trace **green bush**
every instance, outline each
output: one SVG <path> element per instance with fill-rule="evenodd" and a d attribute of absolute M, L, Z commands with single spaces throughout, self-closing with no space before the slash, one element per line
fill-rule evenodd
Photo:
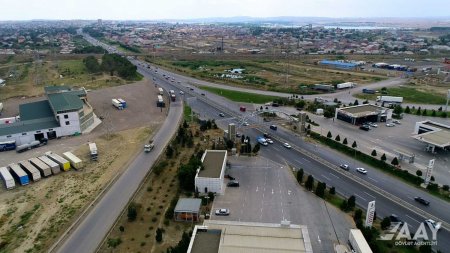
<path fill-rule="evenodd" d="M 122 240 L 119 238 L 108 238 L 107 243 L 108 247 L 110 247 L 115 248 L 122 243 Z"/>

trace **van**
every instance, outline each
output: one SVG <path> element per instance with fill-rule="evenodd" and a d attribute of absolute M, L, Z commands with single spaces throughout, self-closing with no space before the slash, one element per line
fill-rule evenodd
<path fill-rule="evenodd" d="M 275 130 L 277 130 L 277 126 L 275 125 L 270 125 L 270 129 Z"/>
<path fill-rule="evenodd" d="M 246 111 L 246 107 L 242 106 L 240 106 L 240 110 L 241 112 L 245 112 Z"/>

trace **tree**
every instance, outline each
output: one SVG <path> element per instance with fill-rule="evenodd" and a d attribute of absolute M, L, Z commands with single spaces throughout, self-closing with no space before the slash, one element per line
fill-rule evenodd
<path fill-rule="evenodd" d="M 421 107 L 419 107 L 416 111 L 416 115 L 421 115 Z"/>
<path fill-rule="evenodd" d="M 331 195 L 335 195 L 336 191 L 334 186 L 329 189 L 329 194 Z"/>
<path fill-rule="evenodd" d="M 375 149 L 374 148 L 371 154 L 374 158 L 375 157 L 377 156 L 377 153 Z"/>
<path fill-rule="evenodd" d="M 316 191 L 315 194 L 320 197 L 323 198 L 324 198 L 326 186 L 326 184 L 322 182 L 318 182 L 316 187 Z"/>
<path fill-rule="evenodd" d="M 296 104 L 296 108 L 302 109 L 302 107 L 303 109 L 306 103 L 304 100 L 299 100 Z"/>
<path fill-rule="evenodd" d="M 93 73 L 97 73 L 101 71 L 100 65 L 99 64 L 97 60 L 94 56 L 87 56 L 83 61 L 83 62 L 85 66 L 88 71 L 88 72 Z"/>
<path fill-rule="evenodd" d="M 421 170 L 417 170 L 416 173 L 417 176 L 421 177 L 422 175 L 422 171 Z"/>
<path fill-rule="evenodd" d="M 443 112 L 442 111 L 440 116 L 443 118 L 447 118 L 447 113 L 448 112 L 444 111 Z"/>
<path fill-rule="evenodd" d="M 385 217 L 384 219 L 383 217 L 383 221 L 382 219 L 380 226 L 381 224 L 381 229 L 384 230 L 385 230 L 391 226 L 391 222 L 389 218 L 390 217 Z"/>
<path fill-rule="evenodd" d="M 172 158 L 174 153 L 174 149 L 173 149 L 172 145 L 168 145 L 166 151 L 166 157 L 168 158 Z"/>
<path fill-rule="evenodd" d="M 383 153 L 383 154 L 380 159 L 380 160 L 385 162 L 387 159 L 385 153 Z"/>
<path fill-rule="evenodd" d="M 155 238 L 158 243 L 162 242 L 163 238 L 163 232 L 161 228 L 157 228 Z"/>
<path fill-rule="evenodd" d="M 344 199 L 340 205 L 340 209 L 344 211 L 347 211 L 348 209 L 348 204 L 347 200 Z"/>
<path fill-rule="evenodd" d="M 327 136 L 327 138 L 332 138 L 332 135 L 330 131 L 328 131 Z"/>
<path fill-rule="evenodd" d="M 407 106 L 404 111 L 404 112 L 408 114 L 411 113 L 411 110 L 409 106 Z"/>
<path fill-rule="evenodd" d="M 338 134 L 335 138 L 335 141 L 339 142 L 340 140 L 340 136 Z"/>
<path fill-rule="evenodd" d="M 129 221 L 133 221 L 136 220 L 137 214 L 137 208 L 135 203 L 133 202 L 131 202 L 128 207 L 128 211 L 127 216 Z"/>
<path fill-rule="evenodd" d="M 424 109 L 422 113 L 422 116 L 427 116 L 427 109 Z"/>
<path fill-rule="evenodd" d="M 353 104 L 354 106 L 359 105 L 359 101 L 356 99 Z"/>
<path fill-rule="evenodd" d="M 449 185 L 443 185 L 442 189 L 445 191 L 449 191 L 450 187 Z"/>
<path fill-rule="evenodd" d="M 345 145 L 349 144 L 348 143 L 347 138 L 344 138 L 343 143 Z"/>
<path fill-rule="evenodd" d="M 314 181 L 314 179 L 312 175 L 309 175 L 305 184 L 305 188 L 310 191 L 313 189 Z"/>
<path fill-rule="evenodd" d="M 303 180 L 304 172 L 304 171 L 301 167 L 297 172 L 297 173 L 296 177 L 298 182 L 301 184 Z"/>
<path fill-rule="evenodd" d="M 122 226 L 120 226 L 119 229 L 120 232 L 124 232 L 125 228 Z"/>
<path fill-rule="evenodd" d="M 348 209 L 351 210 L 355 207 L 356 202 L 356 198 L 353 194 L 352 196 L 350 196 L 347 203 L 348 205 Z"/>
<path fill-rule="evenodd" d="M 252 151 L 254 154 L 257 154 L 260 149 L 260 144 L 258 143 L 256 143 Z"/>
<path fill-rule="evenodd" d="M 356 209 L 353 217 L 354 221 L 356 222 L 362 219 L 362 211 L 361 209 L 357 209 L 357 211 Z"/>
<path fill-rule="evenodd" d="M 355 140 L 352 145 L 352 148 L 356 148 L 357 146 L 357 144 Z"/>
<path fill-rule="evenodd" d="M 398 161 L 397 157 L 394 157 L 392 161 L 391 160 L 391 164 L 395 166 L 399 165 L 399 161 Z"/>
<path fill-rule="evenodd" d="M 399 115 L 403 112 L 403 108 L 399 105 L 396 105 L 393 110 L 393 113 L 397 115 Z"/>
<path fill-rule="evenodd" d="M 431 115 L 431 116 L 436 117 L 436 112 L 433 108 Z"/>

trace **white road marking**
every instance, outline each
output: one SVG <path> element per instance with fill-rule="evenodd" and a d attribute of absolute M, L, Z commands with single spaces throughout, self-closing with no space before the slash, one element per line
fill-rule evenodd
<path fill-rule="evenodd" d="M 360 198 L 365 201 L 368 201 L 366 199 L 356 194 L 354 194 L 355 196 Z"/>
<path fill-rule="evenodd" d="M 304 163 L 299 160 L 295 159 L 294 161 L 295 161 L 300 164 L 301 164 Z"/>
<path fill-rule="evenodd" d="M 272 194 L 274 194 L 274 190 L 272 188 Z"/>
<path fill-rule="evenodd" d="M 420 224 L 421 222 L 416 219 L 415 219 L 408 215 L 404 215 L 406 216 L 412 220 L 413 220 Z"/>
<path fill-rule="evenodd" d="M 319 235 L 317 235 L 318 239 L 318 242 L 321 243 L 321 241 Z"/>
<path fill-rule="evenodd" d="M 328 180 L 331 181 L 331 179 L 322 174 L 322 178 L 323 177 Z"/>
<path fill-rule="evenodd" d="M 256 192 L 258 192 L 258 187 L 256 187 Z"/>
<path fill-rule="evenodd" d="M 363 193 L 368 194 L 366 195 L 370 196 L 375 199 L 377 198 L 372 195 L 366 192 Z"/>
<path fill-rule="evenodd" d="M 273 147 L 273 149 L 276 149 L 274 150 L 279 151 L 279 148 Z"/>
<path fill-rule="evenodd" d="M 331 175 L 339 179 L 340 178 L 336 175 L 330 172 Z"/>
<path fill-rule="evenodd" d="M 289 191 L 288 189 L 288 195 L 292 194 L 291 193 L 290 189 Z"/>
<path fill-rule="evenodd" d="M 375 182 L 379 182 L 378 181 L 370 177 L 367 178 Z"/>

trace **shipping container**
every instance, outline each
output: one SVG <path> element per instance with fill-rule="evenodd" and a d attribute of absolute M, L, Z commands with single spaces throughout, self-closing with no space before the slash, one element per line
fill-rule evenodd
<path fill-rule="evenodd" d="M 46 156 L 41 156 L 37 158 L 42 161 L 44 163 L 49 166 L 52 172 L 52 174 L 57 174 L 61 172 L 62 170 L 59 164 L 52 160 Z"/>
<path fill-rule="evenodd" d="M 357 229 L 350 229 L 349 237 L 349 241 L 350 245 L 354 251 L 354 252 L 359 253 L 372 253 L 372 251 L 362 233 L 361 230 Z"/>
<path fill-rule="evenodd" d="M 70 152 L 66 152 L 64 153 L 63 154 L 64 158 L 66 158 L 70 163 L 72 167 L 78 170 L 79 169 L 83 168 L 84 165 L 83 164 L 82 160 L 80 159 L 76 156 Z"/>
<path fill-rule="evenodd" d="M 96 143 L 89 143 L 89 147 L 90 151 L 91 160 L 97 161 L 98 157 L 98 152 L 97 148 Z"/>
<path fill-rule="evenodd" d="M 29 178 L 30 178 L 35 182 L 40 180 L 41 179 L 41 175 L 39 170 L 35 167 L 28 161 L 20 161 L 19 164 L 24 171 L 28 174 Z"/>
<path fill-rule="evenodd" d="M 47 177 L 52 175 L 52 171 L 50 167 L 39 159 L 37 158 L 30 158 L 28 161 L 40 171 L 42 177 Z"/>
<path fill-rule="evenodd" d="M 46 152 L 46 156 L 52 160 L 60 165 L 61 170 L 68 171 L 70 168 L 70 162 L 68 161 L 62 157 L 54 153 L 50 152 Z"/>
<path fill-rule="evenodd" d="M 3 151 L 7 151 L 16 149 L 16 141 L 14 140 L 10 141 L 8 141 L 0 142 L 0 152 Z"/>
<path fill-rule="evenodd" d="M 4 183 L 6 189 L 11 189 L 15 187 L 15 182 L 13 177 L 9 171 L 6 167 L 0 167 L 0 176 Z"/>
<path fill-rule="evenodd" d="M 127 107 L 127 105 L 126 101 L 120 98 L 116 99 L 121 103 L 122 107 L 125 108 Z"/>
<path fill-rule="evenodd" d="M 13 163 L 8 166 L 10 170 L 11 174 L 14 178 L 17 181 L 22 185 L 28 185 L 29 183 L 29 178 L 27 174 L 18 164 Z"/>
<path fill-rule="evenodd" d="M 124 109 L 123 108 L 122 104 L 116 99 L 112 99 L 112 105 L 116 108 L 120 110 Z"/>

